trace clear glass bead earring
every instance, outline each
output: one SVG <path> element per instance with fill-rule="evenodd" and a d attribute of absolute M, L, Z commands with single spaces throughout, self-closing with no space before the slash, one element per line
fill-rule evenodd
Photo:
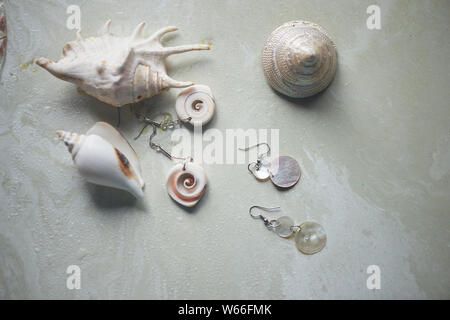
<path fill-rule="evenodd" d="M 188 118 L 172 121 L 167 121 L 159 123 L 154 121 L 146 116 L 138 115 L 138 118 L 146 123 L 146 124 L 135 139 L 137 139 L 148 125 L 152 125 L 153 131 L 149 139 L 149 146 L 156 151 L 161 153 L 172 160 L 182 160 L 172 167 L 169 171 L 166 185 L 168 193 L 173 200 L 186 207 L 193 207 L 198 203 L 206 190 L 207 178 L 203 168 L 198 164 L 194 163 L 192 157 L 180 158 L 172 155 L 159 144 L 152 141 L 157 133 L 157 128 L 161 128 L 163 130 L 175 128 L 185 122 L 189 122 L 192 118 L 188 117 Z"/>
<path fill-rule="evenodd" d="M 244 148 L 239 148 L 239 150 L 246 151 L 250 150 L 251 148 L 258 147 L 262 145 L 267 145 L 267 152 L 259 154 L 256 161 L 249 163 L 248 170 L 258 181 L 267 181 L 270 177 L 270 179 L 274 185 L 280 188 L 285 189 L 293 187 L 299 180 L 301 176 L 301 170 L 297 161 L 293 158 L 289 156 L 280 156 L 270 161 L 269 158 L 271 149 L 268 143 L 258 143 L 258 144 Z"/>
<path fill-rule="evenodd" d="M 283 238 L 290 238 L 294 233 L 295 235 L 294 239 L 297 249 L 304 254 L 314 254 L 319 252 L 326 246 L 327 237 L 324 228 L 318 223 L 310 221 L 306 221 L 297 226 L 289 216 L 283 216 L 276 219 L 269 219 L 260 213 L 252 213 L 252 210 L 256 208 L 267 211 L 272 211 L 279 210 L 281 207 L 264 207 L 255 205 L 250 207 L 249 214 L 254 218 L 260 218 L 264 223 L 268 230 L 273 231 L 279 236 Z"/>

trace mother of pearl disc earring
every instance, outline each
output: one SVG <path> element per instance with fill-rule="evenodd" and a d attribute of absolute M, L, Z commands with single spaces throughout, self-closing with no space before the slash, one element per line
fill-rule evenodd
<path fill-rule="evenodd" d="M 264 207 L 255 205 L 250 207 L 249 214 L 254 218 L 260 218 L 268 229 L 275 232 L 278 235 L 283 238 L 289 238 L 295 233 L 294 241 L 298 250 L 305 254 L 313 254 L 322 250 L 326 246 L 327 237 L 324 228 L 318 223 L 310 221 L 306 221 L 297 226 L 289 216 L 283 216 L 279 218 L 270 220 L 261 214 L 259 213 L 252 213 L 252 210 L 256 208 L 267 211 L 274 211 L 280 209 L 280 207 Z"/>
<path fill-rule="evenodd" d="M 270 155 L 270 146 L 266 143 L 258 143 L 258 144 L 244 148 L 239 148 L 239 150 L 246 151 L 254 147 L 258 147 L 261 145 L 267 145 L 267 151 L 258 155 L 256 162 L 249 163 L 248 168 L 249 172 L 259 181 L 266 181 L 270 178 L 273 184 L 280 188 L 285 189 L 294 186 L 299 180 L 301 176 L 301 170 L 297 161 L 293 158 L 289 156 L 280 156 L 270 161 L 268 158 Z"/>

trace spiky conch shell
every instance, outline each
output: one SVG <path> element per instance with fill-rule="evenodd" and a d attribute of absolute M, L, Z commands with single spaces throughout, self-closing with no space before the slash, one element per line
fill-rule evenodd
<path fill-rule="evenodd" d="M 206 189 L 207 180 L 205 172 L 201 166 L 192 162 L 186 163 L 178 163 L 168 172 L 167 186 L 167 190 L 172 199 L 183 206 L 190 207 L 195 206 L 200 200 Z"/>
<path fill-rule="evenodd" d="M 45 58 L 38 59 L 36 63 L 57 77 L 61 79 L 75 84 L 88 94 L 104 102 L 117 107 L 151 97 L 168 88 L 175 87 L 180 88 L 189 86 L 194 83 L 174 80 L 167 75 L 165 60 L 169 55 L 196 50 L 210 50 L 210 45 L 185 45 L 173 47 L 163 47 L 160 40 L 167 33 L 178 29 L 172 26 L 161 29 L 148 38 L 143 38 L 142 32 L 146 22 L 140 23 L 130 37 L 118 37 L 111 34 L 110 29 L 110 19 L 103 28 L 102 36 L 83 39 L 79 30 L 77 34 L 77 40 L 67 43 L 63 49 L 63 56 L 57 63 Z"/>
<path fill-rule="evenodd" d="M 87 181 L 96 184 L 111 187 L 128 191 L 138 198 L 143 196 L 144 181 L 141 175 L 140 168 L 136 153 L 123 136 L 115 129 L 110 125 L 104 122 L 97 122 L 85 135 L 81 135 L 61 130 L 57 131 L 58 136 L 63 140 L 72 156 L 73 161 L 79 172 Z"/>
<path fill-rule="evenodd" d="M 297 98 L 302 98 L 311 96 L 323 90 L 330 84 L 334 77 L 337 66 L 337 54 L 335 45 L 324 29 L 319 25 L 306 21 L 293 21 L 284 24 L 273 31 L 267 40 L 262 55 L 262 64 L 263 70 L 269 84 L 277 91 L 290 97 Z"/>

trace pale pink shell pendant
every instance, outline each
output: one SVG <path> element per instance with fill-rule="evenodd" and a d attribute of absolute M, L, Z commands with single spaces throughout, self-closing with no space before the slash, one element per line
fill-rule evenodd
<path fill-rule="evenodd" d="M 84 39 L 78 30 L 77 35 L 77 40 L 67 43 L 63 49 L 63 56 L 57 63 L 45 58 L 38 59 L 36 63 L 60 79 L 76 84 L 81 89 L 88 94 L 104 102 L 117 107 L 151 97 L 166 89 L 173 87 L 180 88 L 190 86 L 194 83 L 174 80 L 167 75 L 165 60 L 169 55 L 196 50 L 210 50 L 210 45 L 185 45 L 173 47 L 162 47 L 161 38 L 167 33 L 177 30 L 177 27 L 167 27 L 155 32 L 152 36 L 145 38 L 141 35 L 146 22 L 141 22 L 129 37 L 120 37 L 110 34 L 110 19 L 105 25 L 101 36 Z"/>
<path fill-rule="evenodd" d="M 188 162 L 186 163 L 180 163 L 175 165 L 170 171 L 168 175 L 167 186 L 167 190 L 171 198 L 178 203 L 186 207 L 193 207 L 198 203 L 206 190 L 207 178 L 203 168 L 199 165 L 192 162 Z"/>

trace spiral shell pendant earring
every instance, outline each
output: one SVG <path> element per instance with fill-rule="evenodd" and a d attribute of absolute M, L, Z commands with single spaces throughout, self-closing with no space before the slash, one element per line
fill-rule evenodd
<path fill-rule="evenodd" d="M 178 95 L 176 102 L 176 112 L 179 118 L 180 119 L 191 118 L 190 124 L 195 125 L 199 125 L 203 126 L 209 122 L 213 116 L 215 111 L 215 101 L 211 89 L 205 85 L 193 85 L 181 91 Z"/>
<path fill-rule="evenodd" d="M 139 138 L 145 128 L 149 125 L 153 126 L 153 131 L 149 139 L 149 147 L 159 152 L 160 152 L 171 160 L 177 160 L 182 161 L 175 164 L 169 171 L 166 185 L 169 196 L 176 202 L 186 207 L 193 207 L 198 203 L 206 190 L 207 178 L 203 168 L 198 164 L 194 163 L 192 157 L 180 158 L 172 155 L 158 144 L 152 141 L 157 133 L 157 128 L 161 128 L 163 130 L 170 128 L 175 128 L 176 126 L 186 122 L 189 122 L 193 119 L 190 117 L 173 121 L 158 123 L 144 116 L 138 115 L 139 120 L 140 119 L 147 123 L 135 139 Z"/>
<path fill-rule="evenodd" d="M 264 223 L 268 230 L 273 231 L 279 236 L 283 238 L 289 238 L 295 234 L 294 239 L 297 249 L 302 253 L 311 255 L 319 252 L 326 246 L 327 237 L 324 228 L 318 223 L 310 221 L 306 221 L 297 226 L 289 216 L 283 216 L 276 219 L 270 219 L 259 213 L 253 213 L 252 210 L 256 208 L 267 211 L 274 211 L 280 209 L 280 207 L 264 207 L 255 205 L 249 208 L 249 213 L 251 217 L 261 219 Z"/>
<path fill-rule="evenodd" d="M 299 180 L 301 176 L 301 170 L 297 161 L 293 158 L 289 156 L 280 156 L 270 161 L 268 158 L 270 155 L 270 146 L 266 143 L 258 143 L 258 144 L 244 148 L 238 148 L 242 151 L 247 151 L 252 148 L 261 146 L 266 144 L 267 150 L 265 153 L 259 154 L 256 161 L 249 163 L 248 170 L 258 181 L 266 181 L 270 179 L 274 185 L 282 189 L 292 188 Z"/>

